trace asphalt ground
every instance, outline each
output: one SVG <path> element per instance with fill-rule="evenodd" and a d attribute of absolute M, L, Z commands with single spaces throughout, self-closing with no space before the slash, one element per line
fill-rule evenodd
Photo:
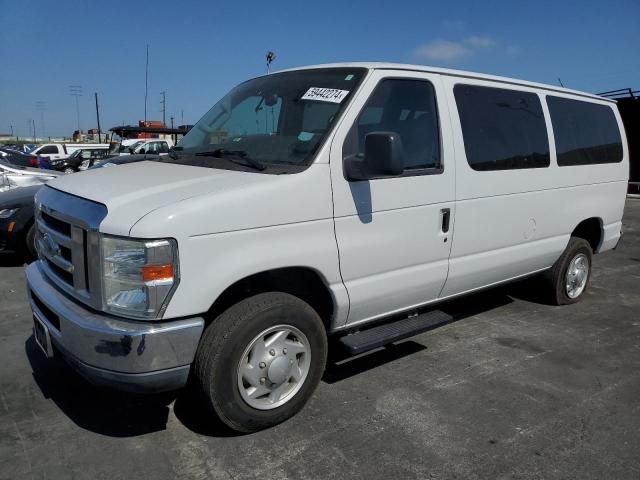
<path fill-rule="evenodd" d="M 312 479 L 347 478 L 388 479 L 426 478 L 493 479 L 640 479 L 640 199 L 628 199 L 624 222 L 626 234 L 617 250 L 596 256 L 590 289 L 581 303 L 557 308 L 546 303 L 543 284 L 535 278 L 442 305 L 457 321 L 393 346 L 350 360 L 332 361 L 313 399 L 298 416 L 270 430 L 236 437 L 204 415 L 188 393 L 138 398 L 92 387 L 61 363 L 47 361 L 31 337 L 32 321 L 25 294 L 23 267 L 9 257 L 0 257 L 0 478 L 5 479 L 252 479 Z"/>

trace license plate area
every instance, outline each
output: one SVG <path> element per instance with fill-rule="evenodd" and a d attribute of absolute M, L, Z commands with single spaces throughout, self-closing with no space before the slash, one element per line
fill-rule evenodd
<path fill-rule="evenodd" d="M 33 332 L 35 340 L 38 345 L 44 353 L 47 358 L 53 358 L 53 351 L 50 338 L 49 331 L 45 323 L 44 323 L 34 311 L 33 315 L 33 319 L 34 323 Z"/>

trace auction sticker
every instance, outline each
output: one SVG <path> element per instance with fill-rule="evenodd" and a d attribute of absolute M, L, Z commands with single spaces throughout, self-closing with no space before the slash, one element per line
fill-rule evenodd
<path fill-rule="evenodd" d="M 312 87 L 301 97 L 301 100 L 321 101 L 335 103 L 341 103 L 344 98 L 348 95 L 349 91 L 345 90 L 328 88 Z"/>

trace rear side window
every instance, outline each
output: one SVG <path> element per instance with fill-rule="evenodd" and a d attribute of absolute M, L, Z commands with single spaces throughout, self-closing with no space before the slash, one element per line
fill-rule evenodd
<path fill-rule="evenodd" d="M 42 149 L 37 153 L 42 155 L 53 154 L 58 154 L 58 147 L 54 145 L 50 145 L 42 148 Z"/>
<path fill-rule="evenodd" d="M 622 161 L 623 152 L 620 133 L 613 110 L 609 106 L 553 96 L 547 96 L 547 101 L 554 133 L 558 165 L 562 166 L 613 163 Z"/>
<path fill-rule="evenodd" d="M 550 163 L 548 136 L 541 104 L 537 95 L 532 93 L 498 88 L 469 85 L 457 85 L 453 88 L 461 123 L 467 160 L 473 170 L 484 171 L 537 168 L 549 167 Z"/>

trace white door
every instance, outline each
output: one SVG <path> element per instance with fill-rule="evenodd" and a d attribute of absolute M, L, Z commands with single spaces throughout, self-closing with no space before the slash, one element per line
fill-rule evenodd
<path fill-rule="evenodd" d="M 456 236 L 452 249 L 447 283 L 442 294 L 444 298 L 511 279 L 549 267 L 563 250 L 567 240 L 555 219 L 564 217 L 559 212 L 565 208 L 557 168 L 551 160 L 553 156 L 549 136 L 550 126 L 546 117 L 544 103 L 535 89 L 486 81 L 445 77 L 442 82 L 447 86 L 456 155 Z"/>
<path fill-rule="evenodd" d="M 437 75 L 379 69 L 368 77 L 345 115 L 333 140 L 330 155 L 336 235 L 339 252 L 341 274 L 349 295 L 350 307 L 347 323 L 353 324 L 427 303 L 437 298 L 446 280 L 454 222 L 455 173 L 446 99 L 442 94 L 441 78 Z M 363 154 L 365 135 L 375 131 L 392 131 L 399 135 L 403 143 L 405 172 L 402 176 L 349 182 L 344 175 L 343 158 Z"/>

